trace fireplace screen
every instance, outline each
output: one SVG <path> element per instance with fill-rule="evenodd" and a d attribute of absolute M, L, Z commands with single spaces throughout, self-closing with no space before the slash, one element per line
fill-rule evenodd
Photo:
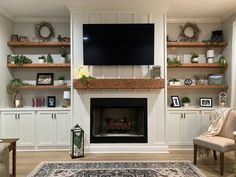
<path fill-rule="evenodd" d="M 144 98 L 91 98 L 91 127 L 90 142 L 93 143 L 147 143 L 147 100 Z"/>

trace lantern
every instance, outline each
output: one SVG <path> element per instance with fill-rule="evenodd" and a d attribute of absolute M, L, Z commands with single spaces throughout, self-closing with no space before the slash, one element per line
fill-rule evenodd
<path fill-rule="evenodd" d="M 225 91 L 221 91 L 219 94 L 219 106 L 222 107 L 227 107 L 227 93 Z"/>
<path fill-rule="evenodd" d="M 84 131 L 77 123 L 71 130 L 71 143 L 70 152 L 71 158 L 75 158 L 84 157 Z"/>

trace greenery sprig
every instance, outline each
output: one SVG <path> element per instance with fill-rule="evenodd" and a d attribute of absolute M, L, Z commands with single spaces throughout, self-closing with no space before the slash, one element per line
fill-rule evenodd
<path fill-rule="evenodd" d="M 21 65 L 24 64 L 28 64 L 32 63 L 32 60 L 23 55 L 15 55 L 17 56 L 13 56 L 14 63 L 17 64 Z"/>
<path fill-rule="evenodd" d="M 18 88 L 22 86 L 28 85 L 30 84 L 24 83 L 19 79 L 13 79 L 11 80 L 10 80 L 9 84 L 7 86 L 7 92 L 9 95 L 13 95 Z"/>

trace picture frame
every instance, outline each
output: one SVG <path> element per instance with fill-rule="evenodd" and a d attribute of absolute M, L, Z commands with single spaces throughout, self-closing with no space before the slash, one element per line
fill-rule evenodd
<path fill-rule="evenodd" d="M 200 107 L 212 107 L 212 98 L 208 97 L 202 97 L 199 99 L 199 103 Z"/>
<path fill-rule="evenodd" d="M 171 103 L 172 107 L 181 107 L 181 105 L 180 101 L 179 96 L 171 96 L 172 105 Z"/>
<path fill-rule="evenodd" d="M 47 96 L 47 107 L 56 107 L 56 96 Z"/>
<path fill-rule="evenodd" d="M 52 73 L 37 73 L 37 76 L 36 85 L 53 85 L 54 83 L 54 74 Z"/>

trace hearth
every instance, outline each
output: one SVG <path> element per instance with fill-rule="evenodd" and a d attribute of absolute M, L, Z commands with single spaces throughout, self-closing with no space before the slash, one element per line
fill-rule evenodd
<path fill-rule="evenodd" d="M 147 143 L 147 98 L 91 98 L 90 103 L 91 107 L 90 118 L 90 143 Z"/>

